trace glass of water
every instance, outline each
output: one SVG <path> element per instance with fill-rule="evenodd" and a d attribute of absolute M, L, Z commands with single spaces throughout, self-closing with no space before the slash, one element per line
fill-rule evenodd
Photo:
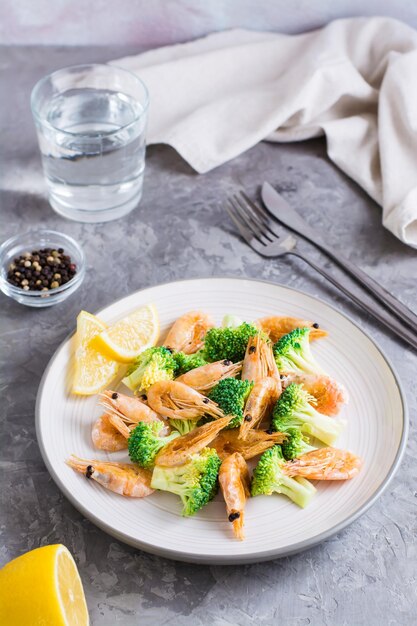
<path fill-rule="evenodd" d="M 140 79 L 128 71 L 112 66 L 95 64 L 74 66 L 57 71 L 45 77 L 37 83 L 32 92 L 31 105 L 37 131 L 44 170 L 49 190 L 49 201 L 56 212 L 70 219 L 85 222 L 104 222 L 124 216 L 137 206 L 142 194 L 145 159 L 145 134 L 149 100 L 147 88 Z"/>

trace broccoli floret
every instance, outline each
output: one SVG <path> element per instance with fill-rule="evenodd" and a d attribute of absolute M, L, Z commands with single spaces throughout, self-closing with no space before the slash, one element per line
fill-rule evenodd
<path fill-rule="evenodd" d="M 123 382 L 128 388 L 137 393 L 143 393 L 147 391 L 150 386 L 157 382 L 164 380 L 171 380 L 174 378 L 175 364 L 172 353 L 166 348 L 161 346 L 159 347 L 153 347 L 149 348 L 140 354 L 128 370 Z"/>
<path fill-rule="evenodd" d="M 175 419 L 170 419 L 169 421 L 172 428 L 173 428 L 177 431 L 182 435 L 187 434 L 196 428 L 198 423 L 199 419 L 195 420 Z"/>
<path fill-rule="evenodd" d="M 244 381 L 233 378 L 227 378 L 222 380 L 209 392 L 208 397 L 219 406 L 225 415 L 235 415 L 226 428 L 234 428 L 239 426 L 243 419 L 243 413 L 245 404 L 249 394 L 253 386 L 252 382 L 245 380 Z"/>
<path fill-rule="evenodd" d="M 188 462 L 180 466 L 170 467 L 165 467 L 156 465 L 153 471 L 151 488 L 171 492 L 179 496 L 183 503 L 183 509 L 182 514 L 185 516 L 190 516 L 194 514 L 211 500 L 217 492 L 218 482 L 218 474 L 221 461 L 215 449 L 205 448 L 198 454 L 194 454 Z"/>
<path fill-rule="evenodd" d="M 291 428 L 286 432 L 288 438 L 281 445 L 281 449 L 285 460 L 291 460 L 311 451 L 317 449 L 307 443 L 306 438 L 299 429 L 295 428 Z"/>
<path fill-rule="evenodd" d="M 272 426 L 275 431 L 286 432 L 290 429 L 294 428 L 299 429 L 302 433 L 316 437 L 327 445 L 333 445 L 344 425 L 334 419 L 320 413 L 311 406 L 310 402 L 315 402 L 315 399 L 307 393 L 301 385 L 291 383 L 284 391 L 278 400 L 274 408 L 272 422 Z"/>
<path fill-rule="evenodd" d="M 287 476 L 283 470 L 285 463 L 282 453 L 279 446 L 274 446 L 263 453 L 253 473 L 251 492 L 251 496 L 264 495 L 270 495 L 274 493 L 284 494 L 300 507 L 305 508 L 309 503 L 316 491 L 315 487 L 306 479 L 299 477 L 295 478 Z"/>
<path fill-rule="evenodd" d="M 159 436 L 160 431 L 164 426 L 163 422 L 156 421 L 151 423 L 139 422 L 137 426 L 132 430 L 128 439 L 128 451 L 130 459 L 142 467 L 146 468 L 150 468 L 154 463 L 155 458 L 160 449 L 179 436 L 179 433 L 175 431 L 169 435 L 164 437 Z"/>
<path fill-rule="evenodd" d="M 175 378 L 195 368 L 203 366 L 207 364 L 207 362 L 200 351 L 193 354 L 188 355 L 181 352 L 177 352 L 172 355 L 175 363 Z"/>
<path fill-rule="evenodd" d="M 277 366 L 280 372 L 287 371 L 302 371 L 308 373 L 319 373 L 323 374 L 324 372 L 315 360 L 310 348 L 309 336 L 311 328 L 297 328 L 280 338 L 273 346 L 273 350 Z"/>
<path fill-rule="evenodd" d="M 202 352 L 206 360 L 210 362 L 214 362 L 220 360 L 230 360 L 234 362 L 240 361 L 244 358 L 245 352 L 249 338 L 259 333 L 259 329 L 248 323 L 244 322 L 235 328 L 226 327 L 224 328 L 213 328 L 209 329 L 205 337 L 204 347 Z"/>

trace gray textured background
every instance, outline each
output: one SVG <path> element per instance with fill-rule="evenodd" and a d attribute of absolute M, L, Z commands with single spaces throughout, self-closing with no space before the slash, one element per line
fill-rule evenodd
<path fill-rule="evenodd" d="M 74 326 L 76 315 L 82 307 L 92 312 L 137 289 L 169 280 L 198 276 L 231 275 L 266 279 L 295 286 L 334 304 L 357 321 L 383 347 L 397 369 L 406 391 L 413 423 L 416 408 L 416 356 L 297 260 L 267 261 L 258 257 L 236 237 L 221 204 L 228 193 L 243 185 L 254 197 L 262 180 L 269 179 L 316 226 L 324 228 L 330 242 L 415 309 L 416 305 L 416 254 L 380 226 L 380 208 L 328 161 L 321 139 L 295 145 L 261 144 L 220 168 L 202 176 L 197 175 L 169 148 L 160 146 L 149 149 L 143 202 L 128 218 L 103 225 L 85 225 L 66 221 L 54 214 L 45 199 L 39 159 L 29 107 L 29 93 L 35 81 L 50 70 L 76 62 L 105 60 L 133 52 L 135 48 L 13 48 L 1 50 L 1 159 L 0 240 L 39 223 L 77 237 L 88 255 L 88 276 L 78 293 L 55 309 L 29 310 L 0 295 L 1 326 L 0 331 L 1 390 L 0 419 L 0 564 L 38 545 L 62 541 L 73 552 L 82 576 L 93 625 L 155 626 L 237 626 L 283 624 L 291 626 L 403 626 L 417 624 L 416 562 L 417 554 L 416 488 L 416 438 L 413 424 L 407 453 L 398 474 L 383 497 L 367 514 L 329 541 L 302 554 L 273 562 L 241 567 L 209 567 L 176 563 L 134 550 L 112 539 L 83 518 L 63 497 L 45 470 L 35 438 L 34 405 L 40 377 L 53 351 Z M 300 245 L 315 257 L 340 274 L 307 244 Z"/>
<path fill-rule="evenodd" d="M 397 18 L 417 28 L 417 3 L 412 0 L 287 0 L 72 0 L 0 0 L 0 43 L 17 44 L 89 45 L 118 44 L 153 47 L 186 41 L 214 31 L 240 27 L 252 29 L 296 33 L 320 27 L 332 20 L 345 17 L 382 15 Z"/>

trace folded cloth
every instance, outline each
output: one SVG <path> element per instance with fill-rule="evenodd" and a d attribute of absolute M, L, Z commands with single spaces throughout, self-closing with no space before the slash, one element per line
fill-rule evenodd
<path fill-rule="evenodd" d="M 263 139 L 280 142 L 298 141 L 325 134 L 329 158 L 383 207 L 383 224 L 405 243 L 417 248 L 417 32 L 403 23 L 389 18 L 376 17 L 338 20 L 319 30 L 295 36 L 238 30 L 217 33 L 189 43 L 162 48 L 112 62 L 139 75 L 149 88 L 151 102 L 149 120 L 148 144 L 165 143 L 173 146 L 194 169 L 203 173 L 233 158 Z"/>

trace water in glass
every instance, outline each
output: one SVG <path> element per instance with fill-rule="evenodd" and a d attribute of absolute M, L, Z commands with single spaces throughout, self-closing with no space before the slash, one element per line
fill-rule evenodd
<path fill-rule="evenodd" d="M 127 214 L 141 199 L 145 158 L 145 134 L 146 116 L 141 103 L 122 92 L 95 88 L 73 88 L 57 95 L 50 100 L 45 116 L 46 124 L 38 130 L 40 146 L 46 178 L 48 183 L 51 203 L 55 210 L 64 215 L 73 218 L 82 213 L 82 221 L 103 221 Z"/>

